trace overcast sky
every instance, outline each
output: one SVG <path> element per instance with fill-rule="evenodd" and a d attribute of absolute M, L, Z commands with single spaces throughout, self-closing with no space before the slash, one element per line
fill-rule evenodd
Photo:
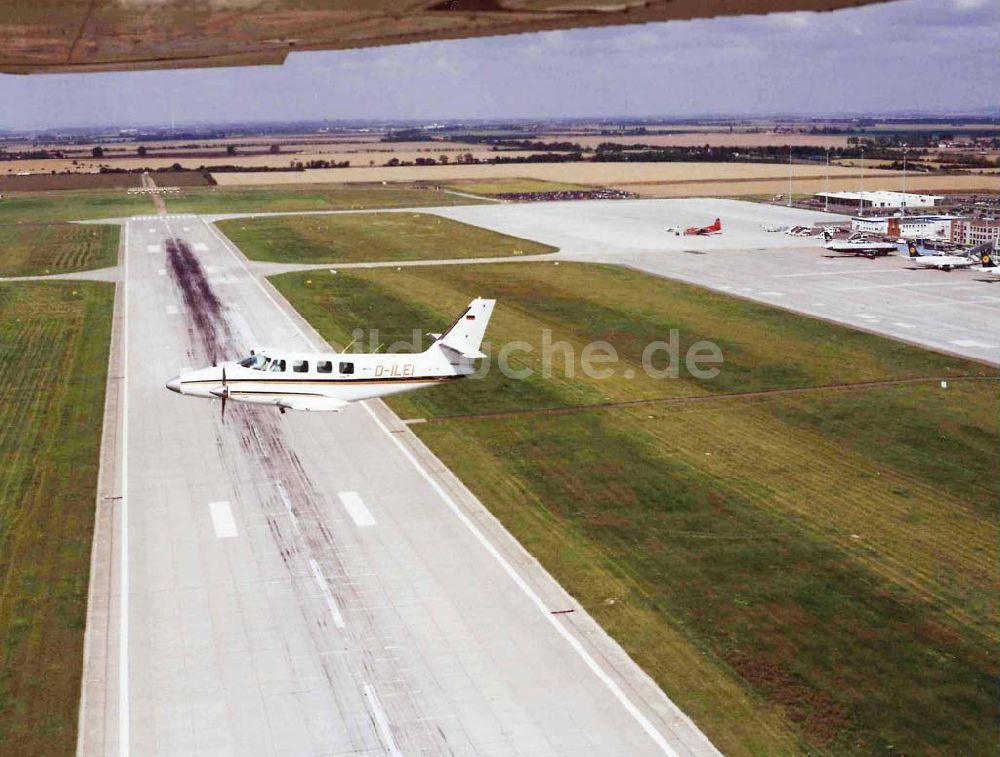
<path fill-rule="evenodd" d="M 1000 98 L 1000 4 L 994 0 L 903 0 L 892 3 L 823 14 L 799 13 L 545 33 L 338 52 L 296 53 L 282 67 L 269 67 L 17 77 L 0 75 L 0 128 L 103 124 L 134 125 L 235 120 L 488 118 L 606 116 L 673 116 L 743 114 L 812 114 L 909 111 L 966 112 L 997 108 Z"/>

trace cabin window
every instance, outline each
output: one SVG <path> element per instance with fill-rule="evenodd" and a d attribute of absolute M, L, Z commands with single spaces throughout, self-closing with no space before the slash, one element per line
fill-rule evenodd
<path fill-rule="evenodd" d="M 317 361 L 316 368 L 317 372 L 322 373 L 332 373 L 333 366 L 331 361 Z"/>
<path fill-rule="evenodd" d="M 264 370 L 267 362 L 267 360 L 263 355 L 257 354 L 252 354 L 239 362 L 242 367 L 258 370 Z"/>
<path fill-rule="evenodd" d="M 284 372 L 286 369 L 286 361 L 282 359 L 280 360 L 276 359 L 271 363 L 269 371 L 274 372 Z"/>
<path fill-rule="evenodd" d="M 339 362 L 339 372 L 342 374 L 354 374 L 354 366 L 353 362 Z"/>
<path fill-rule="evenodd" d="M 302 360 L 293 361 L 292 371 L 302 373 L 308 372 L 309 366 L 308 361 Z"/>

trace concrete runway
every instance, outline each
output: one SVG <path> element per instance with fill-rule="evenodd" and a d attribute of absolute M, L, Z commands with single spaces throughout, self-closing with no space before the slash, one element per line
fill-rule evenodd
<path fill-rule="evenodd" d="M 184 367 L 237 357 L 255 345 L 320 346 L 321 340 L 209 225 L 193 215 L 131 218 L 125 225 L 123 283 L 119 288 L 87 633 L 79 753 L 85 755 L 579 755 L 716 754 L 710 743 L 382 403 L 357 404 L 339 415 L 288 413 L 230 403 L 223 424 L 219 404 L 167 392 L 163 383 Z M 195 269 L 178 265 L 177 248 L 193 253 Z"/>
<path fill-rule="evenodd" d="M 762 223 L 809 224 L 818 221 L 841 222 L 844 216 L 730 200 L 708 199 L 571 202 L 462 206 L 433 210 L 441 216 L 559 247 L 561 251 L 552 259 L 615 263 L 688 282 L 954 354 L 1000 365 L 1000 278 L 965 270 L 946 272 L 916 268 L 902 255 L 869 261 L 863 258 L 831 258 L 820 242 L 760 230 Z M 678 237 L 664 231 L 667 226 L 709 225 L 717 217 L 722 217 L 723 234 L 707 237 Z"/>

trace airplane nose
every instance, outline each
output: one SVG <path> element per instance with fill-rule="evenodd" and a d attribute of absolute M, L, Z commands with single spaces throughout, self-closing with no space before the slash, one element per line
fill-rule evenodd
<path fill-rule="evenodd" d="M 166 383 L 166 388 L 172 391 L 177 393 L 181 393 L 180 378 L 179 376 L 173 378 Z"/>

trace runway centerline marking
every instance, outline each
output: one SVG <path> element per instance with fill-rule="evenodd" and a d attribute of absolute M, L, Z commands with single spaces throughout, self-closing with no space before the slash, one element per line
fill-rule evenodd
<path fill-rule="evenodd" d="M 402 753 L 398 747 L 392 734 L 385 711 L 373 687 L 369 684 L 365 682 L 365 696 L 370 705 L 371 710 L 377 729 L 387 753 L 393 757 L 402 757 Z"/>
<path fill-rule="evenodd" d="M 218 501 L 209 503 L 209 508 L 216 536 L 218 539 L 234 538 L 238 535 L 236 525 L 229 502 L 227 501 Z"/>
<path fill-rule="evenodd" d="M 358 527 L 370 527 L 376 525 L 376 521 L 372 514 L 359 495 L 353 491 L 338 492 L 338 496 L 345 509 L 351 518 Z"/>
<path fill-rule="evenodd" d="M 438 482 L 431 476 L 398 438 L 380 420 L 366 402 L 359 402 L 380 430 L 390 439 L 454 514 L 498 563 L 504 571 L 538 609 L 544 617 L 580 657 L 586 665 L 606 687 L 664 754 L 674 757 L 680 757 L 653 724 L 629 698 L 613 679 L 606 673 L 583 646 L 549 610 L 542 600 L 470 519 L 466 516 Z M 211 223 L 205 222 L 211 232 L 230 253 L 244 271 L 295 330 L 313 350 L 317 348 L 303 329 L 276 299 L 267 286 L 255 276 L 243 258 L 228 239 Z M 668 699 L 674 715 L 696 732 L 701 733 L 688 716 Z"/>
<path fill-rule="evenodd" d="M 327 605 L 332 619 L 335 625 L 339 628 L 344 628 L 345 624 L 341 613 L 333 595 L 317 561 L 313 558 L 309 558 L 309 562 L 314 578 L 320 590 Z"/>
<path fill-rule="evenodd" d="M 301 538 L 301 531 L 299 525 L 298 519 L 293 510 L 290 499 L 284 486 L 281 481 L 275 481 L 275 485 L 278 491 L 280 498 L 296 532 Z"/>

